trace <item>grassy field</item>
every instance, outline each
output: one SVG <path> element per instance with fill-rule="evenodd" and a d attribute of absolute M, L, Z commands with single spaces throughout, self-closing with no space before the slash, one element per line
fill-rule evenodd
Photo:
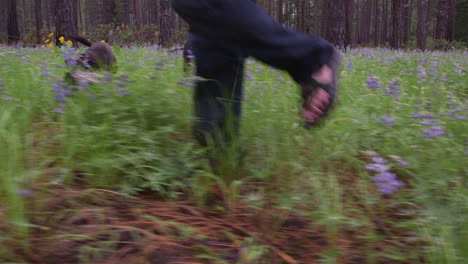
<path fill-rule="evenodd" d="M 83 82 L 73 87 L 66 84 L 62 78 L 71 70 L 63 62 L 72 52 L 58 49 L 28 49 L 0 47 L 0 263 L 235 263 L 244 264 L 267 263 L 464 263 L 468 258 L 468 75 L 468 53 L 464 51 L 442 52 L 407 52 L 382 49 L 352 49 L 345 54 L 340 74 L 340 98 L 336 109 L 323 125 L 307 130 L 302 127 L 299 112 L 299 90 L 286 74 L 255 61 L 247 61 L 241 140 L 247 152 L 243 167 L 232 173 L 212 174 L 203 152 L 191 135 L 193 77 L 183 72 L 181 55 L 151 47 L 126 49 L 115 47 L 120 67 L 115 75 L 104 74 L 97 84 Z"/>

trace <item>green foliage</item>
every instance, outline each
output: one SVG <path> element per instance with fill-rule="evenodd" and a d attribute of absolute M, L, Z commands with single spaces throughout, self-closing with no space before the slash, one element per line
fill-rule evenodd
<path fill-rule="evenodd" d="M 64 67 L 59 49 L 16 49 L 0 47 L 0 77 L 3 81 L 0 94 L 0 202 L 8 207 L 8 226 L 18 227 L 10 238 L 27 235 L 27 197 L 18 192 L 40 182 L 59 184 L 84 183 L 84 187 L 98 187 L 134 194 L 145 191 L 166 199 L 189 197 L 202 204 L 212 199 L 213 189 L 220 189 L 227 206 L 222 210 L 231 210 L 236 203 L 243 203 L 252 213 L 271 208 L 283 210 L 270 222 L 272 232 L 280 228 L 289 214 L 296 214 L 312 220 L 307 229 L 323 233 L 327 243 L 319 254 L 323 263 L 336 263 L 347 257 L 343 242 L 348 239 L 360 245 L 354 250 L 370 263 L 418 263 L 421 257 L 432 263 L 459 263 L 466 258 L 468 219 L 466 174 L 467 121 L 461 120 L 466 113 L 467 54 L 463 51 L 441 52 L 398 52 L 385 49 L 353 49 L 345 56 L 340 74 L 340 100 L 335 110 L 323 125 L 309 130 L 302 129 L 298 112 L 300 98 L 295 84 L 283 73 L 256 62 L 248 62 L 240 143 L 246 151 L 243 168 L 234 174 L 234 163 L 215 173 L 207 165 L 205 150 L 197 145 L 191 135 L 192 111 L 192 89 L 178 83 L 184 76 L 181 57 L 153 48 L 114 48 L 119 61 L 119 71 L 86 89 L 82 87 L 61 87 L 72 92 L 66 98 L 62 113 L 53 112 L 58 106 L 52 85 L 62 78 L 69 69 Z M 387 165 L 406 186 L 393 196 L 383 197 L 375 186 L 372 174 L 364 169 L 370 158 L 363 154 L 371 150 L 390 160 L 397 155 L 411 164 L 401 168 L 394 160 Z M 114 249 L 118 237 L 108 237 L 104 240 L 93 240 L 81 249 L 82 262 L 95 261 Z M 243 245 L 245 262 L 260 263 L 268 252 L 258 241 L 246 240 Z M 422 119 L 410 118 L 415 114 L 430 114 L 438 126 L 443 127 L 445 135 L 426 139 L 423 134 L 432 127 L 421 123 Z M 202 248 L 200 257 L 221 263 L 224 257 Z M 365 84 L 371 74 L 377 75 L 381 88 L 372 90 Z M 385 90 L 397 81 L 399 95 L 394 97 Z M 48 167 L 54 167 L 58 173 L 50 175 L 41 172 Z M 393 126 L 387 126 L 381 120 L 385 117 L 393 117 Z M 189 228 L 182 228 L 184 239 L 194 232 Z M 48 67 L 51 75 L 40 76 Z"/>

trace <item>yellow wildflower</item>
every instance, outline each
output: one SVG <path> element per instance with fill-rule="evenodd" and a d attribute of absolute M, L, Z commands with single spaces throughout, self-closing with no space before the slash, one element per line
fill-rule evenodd
<path fill-rule="evenodd" d="M 74 44 L 73 43 L 71 40 L 67 40 L 66 43 L 70 45 Z"/>
<path fill-rule="evenodd" d="M 62 35 L 59 39 L 60 43 L 64 43 L 64 38 Z"/>
<path fill-rule="evenodd" d="M 45 48 L 45 45 L 42 45 L 41 48 Z"/>
<path fill-rule="evenodd" d="M 100 42 L 105 43 L 106 41 L 105 40 L 101 40 Z"/>
<path fill-rule="evenodd" d="M 53 47 L 53 43 L 51 41 L 48 45 L 49 48 L 52 48 Z"/>
<path fill-rule="evenodd" d="M 50 41 L 51 40 L 47 39 L 43 42 L 45 43 L 49 43 Z"/>
<path fill-rule="evenodd" d="M 47 36 L 50 37 L 51 37 L 55 34 L 53 33 L 51 33 Z"/>

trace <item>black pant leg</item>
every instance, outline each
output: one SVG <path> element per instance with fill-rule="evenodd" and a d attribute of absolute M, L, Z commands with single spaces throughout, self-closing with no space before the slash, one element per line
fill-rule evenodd
<path fill-rule="evenodd" d="M 240 50 L 235 47 L 224 45 L 224 43 L 205 38 L 191 33 L 190 40 L 194 54 L 196 58 L 196 75 L 207 80 L 198 81 L 194 92 L 195 114 L 197 119 L 194 126 L 195 134 L 200 143 L 204 145 L 211 143 L 218 146 L 227 144 L 237 137 L 239 126 L 239 119 L 241 114 L 242 84 L 245 59 Z"/>
<path fill-rule="evenodd" d="M 189 23 L 192 32 L 208 39 L 215 39 L 241 48 L 247 56 L 251 56 L 275 67 L 288 71 L 295 80 L 299 82 L 308 80 L 312 72 L 318 70 L 320 66 L 330 61 L 333 50 L 332 45 L 327 41 L 319 37 L 304 34 L 288 30 L 249 0 L 172 0 L 173 7 L 180 16 Z"/>

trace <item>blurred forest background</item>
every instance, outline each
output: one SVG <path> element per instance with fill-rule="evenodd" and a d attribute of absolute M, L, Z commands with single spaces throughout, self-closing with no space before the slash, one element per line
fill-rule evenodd
<path fill-rule="evenodd" d="M 402 48 L 437 49 L 464 48 L 468 39 L 468 0 L 252 0 L 286 27 L 325 37 L 339 46 L 358 46 Z M 187 34 L 187 24 L 171 9 L 170 0 L 0 0 L 0 43 L 18 43 L 25 44 L 42 43 L 52 31 L 56 37 L 79 34 L 96 41 L 102 39 L 114 44 L 155 44 L 167 47 L 183 43 Z"/>

